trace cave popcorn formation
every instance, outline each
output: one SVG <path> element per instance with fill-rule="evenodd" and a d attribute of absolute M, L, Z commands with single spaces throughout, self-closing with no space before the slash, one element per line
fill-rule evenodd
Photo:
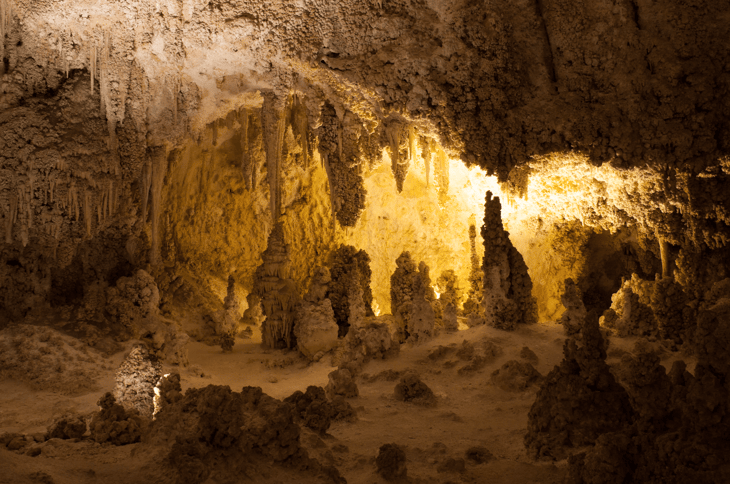
<path fill-rule="evenodd" d="M 229 0 L 58 1 L 0 0 L 0 458 L 3 477 L 11 482 L 233 482 L 243 478 L 257 482 L 730 482 L 728 428 L 730 321 L 730 163 L 728 7 L 724 2 L 608 1 L 475 2 L 350 0 L 302 2 Z"/>

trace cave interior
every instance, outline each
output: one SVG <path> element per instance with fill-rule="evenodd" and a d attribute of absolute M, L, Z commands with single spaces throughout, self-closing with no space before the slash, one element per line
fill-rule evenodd
<path fill-rule="evenodd" d="M 342 0 L 0 0 L 0 483 L 321 483 L 730 483 L 730 147 L 730 4 L 709 0 Z"/>

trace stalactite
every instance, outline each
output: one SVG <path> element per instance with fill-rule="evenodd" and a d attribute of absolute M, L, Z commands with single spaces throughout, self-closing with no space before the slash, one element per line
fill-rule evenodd
<path fill-rule="evenodd" d="M 167 170 L 167 155 L 166 148 L 162 146 L 152 148 L 150 156 L 152 162 L 150 198 L 151 214 L 151 238 L 150 261 L 153 264 L 158 263 L 160 254 L 160 218 L 162 207 L 162 194 L 164 182 L 164 178 Z"/>
<path fill-rule="evenodd" d="M 0 0 L 0 54 L 4 54 L 4 40 L 6 33 L 10 32 L 12 20 L 12 4 L 11 0 Z M 0 71 L 0 75 L 5 72 Z"/>
<path fill-rule="evenodd" d="M 325 153 L 321 154 L 322 160 L 329 182 L 331 209 L 333 227 L 335 230 L 337 226 L 336 221 L 336 210 L 337 212 L 336 203 L 335 188 L 333 184 L 333 180 L 334 180 L 331 167 L 328 158 L 328 154 Z"/>
<path fill-rule="evenodd" d="M 430 189 L 431 166 L 431 159 L 432 155 L 431 146 L 431 139 L 419 135 L 418 142 L 422 157 L 423 157 L 424 161 L 425 170 L 426 186 L 426 190 Z"/>
<path fill-rule="evenodd" d="M 408 151 L 409 149 L 409 162 L 412 166 L 416 164 L 418 150 L 417 149 L 417 145 L 418 137 L 415 126 L 410 126 L 408 130 L 409 140 Z"/>
<path fill-rule="evenodd" d="M 91 237 L 92 225 L 91 211 L 92 209 L 91 198 L 92 194 L 88 189 L 84 191 L 83 210 L 87 237 Z"/>
<path fill-rule="evenodd" d="M 386 136 L 389 145 L 391 158 L 391 168 L 395 178 L 396 186 L 398 193 L 402 192 L 404 182 L 409 168 L 410 160 L 410 153 L 402 161 L 400 154 L 401 139 L 403 134 L 403 127 L 399 121 L 392 120 L 385 128 Z"/>
<path fill-rule="evenodd" d="M 13 239 L 12 234 L 13 236 L 12 229 L 14 224 L 17 216 L 18 204 L 17 196 L 12 190 L 10 194 L 9 207 L 9 211 L 5 217 L 5 236 L 6 244 L 12 244 Z"/>
<path fill-rule="evenodd" d="M 97 50 L 96 45 L 92 45 L 90 53 L 90 64 L 89 68 L 90 72 L 90 83 L 91 95 L 95 94 L 94 93 L 94 82 L 96 73 L 97 55 Z"/>
<path fill-rule="evenodd" d="M 284 136 L 286 127 L 285 104 L 275 93 L 271 92 L 264 93 L 264 100 L 262 108 L 262 125 L 267 161 L 267 175 L 269 179 L 270 189 L 270 208 L 274 222 L 280 215 L 280 176 L 281 160 Z"/>
<path fill-rule="evenodd" d="M 148 159 L 143 168 L 140 181 L 141 197 L 141 217 L 143 222 L 146 222 L 148 218 L 148 212 L 147 210 L 152 181 L 152 162 Z"/>
<path fill-rule="evenodd" d="M 240 143 L 242 152 L 241 159 L 241 168 L 244 184 L 248 190 L 253 190 L 255 186 L 254 174 L 255 170 L 251 159 L 249 147 L 249 118 L 248 109 L 244 107 L 239 113 L 239 119 L 241 127 L 240 138 Z"/>
<path fill-rule="evenodd" d="M 434 172 L 435 172 L 435 181 L 438 186 L 439 200 L 442 205 L 446 202 L 448 196 L 449 186 L 449 160 L 445 152 L 431 139 L 431 151 L 436 154 L 436 160 Z"/>
<path fill-rule="evenodd" d="M 656 236 L 659 244 L 661 261 L 662 265 L 662 278 L 671 277 L 671 267 L 669 255 L 669 251 L 668 242 L 662 237 L 661 237 L 658 232 Z"/>
<path fill-rule="evenodd" d="M 302 147 L 302 164 L 304 169 L 308 169 L 310 161 L 309 130 L 308 112 L 306 106 L 298 95 L 295 95 L 292 103 L 292 115 L 291 124 L 296 136 L 298 137 Z"/>

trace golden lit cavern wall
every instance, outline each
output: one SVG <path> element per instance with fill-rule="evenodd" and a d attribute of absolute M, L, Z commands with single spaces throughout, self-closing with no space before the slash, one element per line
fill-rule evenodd
<path fill-rule="evenodd" d="M 423 260 L 429 267 L 433 286 L 442 271 L 455 270 L 462 291 L 468 290 L 468 277 L 471 267 L 469 221 L 471 217 L 477 221 L 477 232 L 482 223 L 486 190 L 500 191 L 495 177 L 487 177 L 479 167 L 468 168 L 459 159 L 451 159 L 433 143 L 433 150 L 427 175 L 425 158 L 420 153 L 412 158 L 401 193 L 396 190 L 396 181 L 391 168 L 391 157 L 384 151 L 383 162 L 365 176 L 366 207 L 355 227 L 345 232 L 344 238 L 348 244 L 365 250 L 371 256 L 372 284 L 374 300 L 380 313 L 390 313 L 390 278 L 396 268 L 396 260 L 403 251 L 409 251 L 416 264 Z M 477 235 L 477 254 L 483 255 L 481 236 Z M 444 159 L 439 166 L 439 155 Z"/>
<path fill-rule="evenodd" d="M 242 310 L 245 309 L 245 295 L 251 290 L 255 269 L 261 262 L 261 254 L 266 248 L 267 238 L 273 226 L 270 198 L 271 194 L 261 120 L 261 108 L 254 105 L 236 111 L 208 127 L 197 140 L 190 140 L 173 155 L 164 192 L 165 211 L 162 220 L 165 235 L 162 249 L 163 260 L 171 266 L 178 264 L 187 277 L 208 288 L 222 301 L 225 296 L 228 275 L 233 275 L 241 292 Z M 285 238 L 290 247 L 289 277 L 300 284 L 300 291 L 306 291 L 305 285 L 317 265 L 323 264 L 334 242 L 334 236 L 327 178 L 319 157 L 306 156 L 301 135 L 295 135 L 291 124 L 286 124 L 279 172 L 281 208 Z"/>

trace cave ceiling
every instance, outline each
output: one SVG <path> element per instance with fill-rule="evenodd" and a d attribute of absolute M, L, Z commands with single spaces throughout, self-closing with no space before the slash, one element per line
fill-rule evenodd
<path fill-rule="evenodd" d="M 724 2 L 700 1 L 677 2 L 640 0 L 581 2 L 569 0 L 489 1 L 274 1 L 270 2 L 186 0 L 95 2 L 80 0 L 56 1 L 2 0 L 6 15 L 3 55 L 9 70 L 22 73 L 5 79 L 0 105 L 6 108 L 60 84 L 68 71 L 90 69 L 92 53 L 96 54 L 106 117 L 119 124 L 131 121 L 144 126 L 148 144 L 173 144 L 243 105 L 261 106 L 260 92 L 271 91 L 282 97 L 296 91 L 318 102 L 330 100 L 341 118 L 348 109 L 370 130 L 392 118 L 414 123 L 431 132 L 454 154 L 506 179 L 514 166 L 526 163 L 532 155 L 573 149 L 588 152 L 592 163 L 610 162 L 620 167 L 643 165 L 701 172 L 730 150 L 728 46 L 730 11 Z"/>

